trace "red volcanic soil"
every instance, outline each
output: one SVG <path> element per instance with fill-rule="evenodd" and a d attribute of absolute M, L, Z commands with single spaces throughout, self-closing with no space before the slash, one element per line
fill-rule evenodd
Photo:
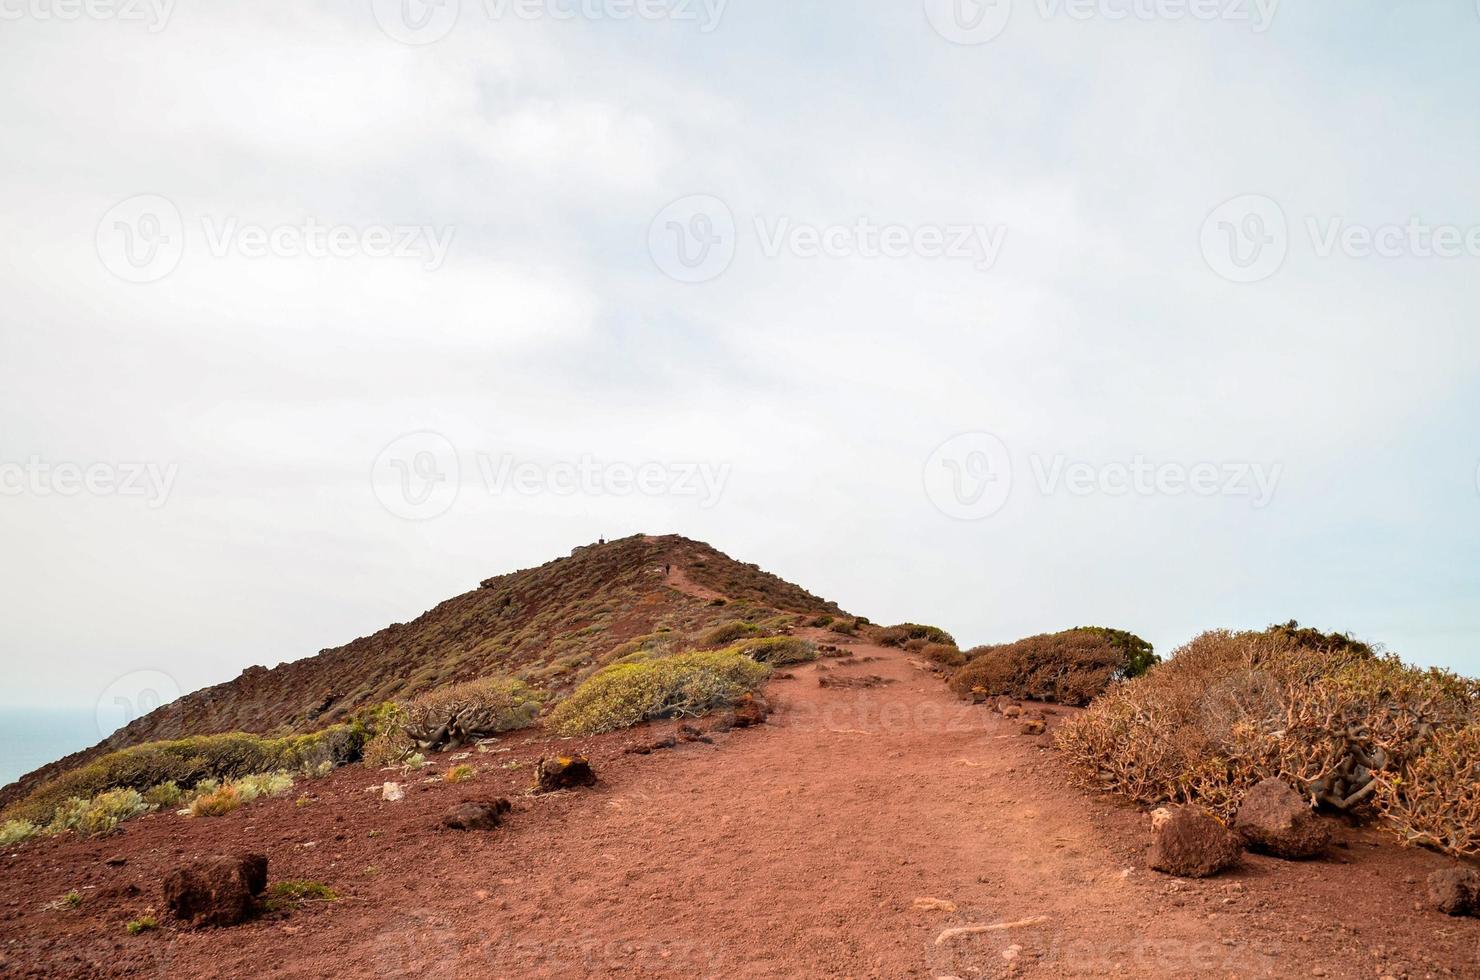
<path fill-rule="evenodd" d="M 959 701 L 901 651 L 858 644 L 854 656 L 794 669 L 771 683 L 772 723 L 641 756 L 623 750 L 676 732 L 676 725 L 648 727 L 598 738 L 549 742 L 521 734 L 467 760 L 480 769 L 474 782 L 454 785 L 351 767 L 221 818 L 144 817 L 105 840 L 45 839 L 10 849 L 0 859 L 0 976 L 337 977 L 1090 977 L 1480 976 L 1480 922 L 1421 909 L 1424 876 L 1447 863 L 1435 854 L 1400 849 L 1372 830 L 1340 827 L 1331 858 L 1298 864 L 1249 854 L 1239 870 L 1200 882 L 1172 879 L 1145 869 L 1146 816 L 1067 785 L 1047 736 L 1019 736 L 1018 724 Z M 124 925 L 156 905 L 166 871 L 198 855 L 267 852 L 272 880 L 309 879 L 330 885 L 342 898 L 274 913 L 232 929 L 194 930 L 172 926 L 130 937 Z M 539 754 L 587 752 L 601 777 L 594 789 L 526 796 Z M 514 802 L 503 828 L 484 834 L 438 830 L 439 816 L 457 801 L 502 795 Z M 406 800 L 390 804 L 365 789 L 392 777 L 407 785 Z M 820 686 L 818 678 L 870 675 L 893 682 L 875 686 Z M 83 896 L 77 909 L 45 908 L 74 888 Z M 951 935 L 950 928 L 1004 924 L 1007 928 Z M 438 756 L 433 774 L 453 763 Z"/>

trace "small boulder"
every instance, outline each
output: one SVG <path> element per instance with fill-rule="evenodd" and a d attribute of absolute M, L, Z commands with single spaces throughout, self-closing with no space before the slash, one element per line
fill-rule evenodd
<path fill-rule="evenodd" d="M 1427 879 L 1428 896 L 1434 907 L 1445 914 L 1453 916 L 1480 916 L 1480 871 L 1456 865 L 1434 873 Z"/>
<path fill-rule="evenodd" d="M 1002 708 L 1002 712 L 1003 716 L 1010 719 L 1019 717 L 1022 713 L 1022 709 L 1020 705 L 1014 704 L 1008 704 Z"/>
<path fill-rule="evenodd" d="M 1314 858 L 1330 844 L 1331 828 L 1289 784 L 1277 778 L 1270 778 L 1262 781 L 1245 793 L 1240 803 L 1234 826 L 1250 849 L 1286 859 Z"/>
<path fill-rule="evenodd" d="M 388 802 L 398 802 L 404 799 L 404 790 L 402 786 L 395 782 L 385 782 L 382 787 L 381 792 L 382 800 Z"/>
<path fill-rule="evenodd" d="M 259 853 L 231 858 L 217 857 L 194 863 L 170 872 L 163 881 L 163 904 L 175 918 L 202 926 L 229 926 L 242 922 L 256 910 L 256 898 L 266 889 L 268 859 Z"/>
<path fill-rule="evenodd" d="M 464 831 L 483 831 L 496 829 L 501 824 L 503 815 L 511 810 L 511 805 L 507 799 L 501 798 L 487 801 L 466 801 L 451 808 L 442 818 L 441 825 L 444 829 Z"/>
<path fill-rule="evenodd" d="M 1023 722 L 1021 726 L 1021 734 L 1031 736 L 1043 734 L 1046 730 L 1046 722 L 1041 719 L 1030 719 Z"/>
<path fill-rule="evenodd" d="M 1148 857 L 1148 865 L 1153 869 L 1181 877 L 1198 878 L 1211 876 L 1236 864 L 1240 859 L 1242 848 L 1241 839 L 1205 808 L 1193 805 L 1172 808 L 1169 814 L 1153 831 L 1153 841 Z"/>
<path fill-rule="evenodd" d="M 746 693 L 736 703 L 731 713 L 733 726 L 739 728 L 751 727 L 762 724 L 766 721 L 770 711 L 768 703 L 762 698 L 757 697 L 750 693 Z"/>
<path fill-rule="evenodd" d="M 598 780 L 589 761 L 583 755 L 542 758 L 537 763 L 535 793 L 541 793 L 592 785 Z"/>

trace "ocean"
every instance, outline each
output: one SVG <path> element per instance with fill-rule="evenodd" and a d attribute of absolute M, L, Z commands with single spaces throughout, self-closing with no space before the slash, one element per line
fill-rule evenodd
<path fill-rule="evenodd" d="M 0 706 L 0 785 L 8 784 L 28 772 L 96 743 L 104 736 L 99 734 L 96 712 L 93 708 L 39 708 Z"/>

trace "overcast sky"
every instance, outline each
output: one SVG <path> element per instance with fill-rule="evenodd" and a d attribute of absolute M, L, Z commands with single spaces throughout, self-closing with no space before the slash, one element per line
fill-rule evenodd
<path fill-rule="evenodd" d="M 1382 642 L 1411 660 L 1480 673 L 1480 182 L 1480 16 L 1472 0 L 1058 2 L 703 0 L 625 0 L 225 3 L 67 7 L 66 0 L 0 0 L 0 287 L 0 517 L 6 701 L 89 706 L 120 691 L 192 689 L 372 633 L 500 572 L 540 563 L 600 536 L 679 531 L 878 619 L 938 622 L 968 645 L 1089 623 L 1131 628 L 1166 653 L 1201 630 L 1295 619 Z"/>

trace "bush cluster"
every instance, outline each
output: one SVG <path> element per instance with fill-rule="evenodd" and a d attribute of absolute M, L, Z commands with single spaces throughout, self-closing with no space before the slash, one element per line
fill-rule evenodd
<path fill-rule="evenodd" d="M 782 666 L 807 662 L 818 659 L 818 652 L 815 644 L 799 638 L 783 636 L 779 637 L 763 637 L 745 640 L 727 647 L 722 652 L 741 655 L 761 663 L 773 666 Z"/>
<path fill-rule="evenodd" d="M 1193 801 L 1230 816 L 1245 790 L 1266 777 L 1281 777 L 1301 789 L 1313 803 L 1341 811 L 1382 813 L 1403 838 L 1460 854 L 1480 853 L 1480 758 L 1473 749 L 1480 740 L 1480 684 L 1444 671 L 1413 669 L 1356 641 L 1316 642 L 1316 634 L 1279 626 L 1262 632 L 1208 632 L 1192 640 L 1164 664 L 1142 677 L 1111 688 L 1086 711 L 1059 728 L 1057 741 L 1080 780 L 1148 804 Z"/>
<path fill-rule="evenodd" d="M 753 623 L 741 620 L 729 620 L 703 631 L 695 638 L 694 646 L 705 649 L 722 647 L 744 638 L 758 636 L 761 632 L 760 627 Z"/>
<path fill-rule="evenodd" d="M 360 759 L 364 733 L 348 725 L 339 725 L 306 735 L 270 738 L 241 733 L 200 736 L 172 741 L 148 743 L 115 752 L 47 781 L 4 813 L 6 819 L 25 820 L 48 826 L 59 809 L 73 800 L 86 802 L 115 789 L 154 792 L 161 784 L 196 785 L 209 779 L 232 779 L 267 772 L 313 772 Z"/>
<path fill-rule="evenodd" d="M 964 655 L 967 662 L 952 677 L 950 685 L 959 696 L 969 697 L 974 689 L 982 689 L 989 695 L 1003 695 L 1082 707 L 1135 667 L 1137 647 L 1150 651 L 1150 646 L 1132 634 L 1098 628 L 1083 628 L 1025 638 L 1009 644 L 973 648 Z"/>
<path fill-rule="evenodd" d="M 697 716 L 735 702 L 744 694 L 758 689 L 770 673 L 770 667 L 739 653 L 729 650 L 683 654 L 641 663 L 614 664 L 594 674 L 553 710 L 548 719 L 548 728 L 560 736 L 590 735 L 626 728 L 649 719 Z"/>

